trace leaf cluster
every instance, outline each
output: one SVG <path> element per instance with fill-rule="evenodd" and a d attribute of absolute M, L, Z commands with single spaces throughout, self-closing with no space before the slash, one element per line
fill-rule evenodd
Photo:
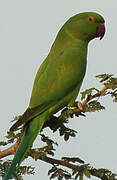
<path fill-rule="evenodd" d="M 95 76 L 100 79 L 100 82 L 104 84 L 108 89 L 108 92 L 104 95 L 106 95 L 110 94 L 113 99 L 114 102 L 117 102 L 117 78 L 113 76 L 115 75 L 112 74 L 103 74 Z"/>
<path fill-rule="evenodd" d="M 94 176 L 102 180 L 117 180 L 117 174 L 112 173 L 112 172 L 107 169 L 102 168 L 98 169 L 92 167 L 88 164 L 78 165 L 74 165 L 72 162 L 73 167 L 71 172 L 67 170 L 62 169 L 58 166 L 57 165 L 53 165 L 53 166 L 48 172 L 49 177 L 50 175 L 50 179 L 55 179 L 55 178 L 62 180 L 78 180 L 76 179 L 82 180 L 85 178 L 83 177 L 92 178 L 90 177 Z"/>
<path fill-rule="evenodd" d="M 12 175 L 10 179 L 14 179 L 13 178 L 16 180 L 23 180 L 23 177 L 22 176 L 27 174 L 28 175 L 34 175 L 35 171 L 34 173 L 34 167 L 28 166 L 20 166 L 16 168 Z M 6 170 L 7 172 L 9 165 L 10 167 L 11 161 L 9 160 L 5 161 L 1 160 L 0 161 L 0 176 L 3 177 L 5 176 Z"/>

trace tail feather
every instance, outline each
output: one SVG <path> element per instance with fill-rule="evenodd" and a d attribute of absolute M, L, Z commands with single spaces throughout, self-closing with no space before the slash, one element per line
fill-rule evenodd
<path fill-rule="evenodd" d="M 24 134 L 21 139 L 21 141 L 19 145 L 18 149 L 14 157 L 10 167 L 9 167 L 8 171 L 5 176 L 4 179 L 5 180 L 9 180 L 9 179 L 11 176 L 14 170 L 17 165 L 21 165 L 20 164 L 23 160 L 28 151 L 32 145 L 35 139 L 42 128 L 43 125 L 46 119 L 45 116 L 39 115 L 41 116 L 39 116 L 35 118 L 30 122 L 26 125 L 26 128 Z"/>

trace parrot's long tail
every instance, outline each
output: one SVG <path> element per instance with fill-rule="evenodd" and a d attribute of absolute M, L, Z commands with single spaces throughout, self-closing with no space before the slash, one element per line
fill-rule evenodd
<path fill-rule="evenodd" d="M 43 125 L 46 120 L 47 116 L 46 116 L 43 114 L 35 118 L 30 122 L 26 125 L 25 129 L 24 134 L 21 139 L 21 141 L 19 145 L 18 149 L 15 155 L 10 167 L 9 167 L 8 171 L 5 176 L 4 179 L 5 180 L 9 180 L 9 179 L 11 176 L 14 170 L 17 165 L 21 165 L 20 164 L 24 158 L 29 149 L 32 145 L 35 139 L 42 128 Z"/>

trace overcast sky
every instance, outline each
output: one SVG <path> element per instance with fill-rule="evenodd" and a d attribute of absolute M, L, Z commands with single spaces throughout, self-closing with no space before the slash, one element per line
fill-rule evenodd
<path fill-rule="evenodd" d="M 105 1 L 107 0 L 49 0 L 51 1 L 43 0 L 0 0 L 0 84 L 1 82 L 0 91 L 0 113 L 1 117 L 0 140 L 2 140 L 11 124 L 10 122 L 14 116 L 22 114 L 27 107 L 29 102 L 34 79 L 36 73 L 41 63 L 47 55 L 58 31 L 68 18 L 77 13 L 87 11 L 95 11 L 101 14 L 105 18 L 106 24 L 106 33 L 104 39 L 101 41 L 97 39 L 93 40 L 89 45 L 88 60 L 87 72 L 82 86 L 81 91 L 91 87 L 101 88 L 101 86 L 95 78 L 95 75 L 103 73 L 112 73 L 117 77 L 117 60 L 116 56 L 117 48 L 116 44 L 117 40 L 117 0 Z M 117 114 L 116 110 L 117 104 L 113 103 L 110 97 L 103 99 L 103 104 L 107 107 L 105 111 L 96 113 L 87 113 L 86 118 L 78 118 L 70 120 L 69 127 L 78 131 L 77 137 L 70 140 L 66 143 L 61 136 L 58 140 L 58 133 L 54 134 L 47 130 L 46 135 L 56 136 L 54 139 L 58 141 L 59 147 L 57 148 L 56 157 L 65 156 L 78 156 L 91 165 L 98 168 L 107 168 L 117 173 L 117 145 L 116 141 L 117 133 L 116 129 L 117 125 Z M 23 180 L 36 180 L 38 179 L 49 180 L 47 174 L 49 166 L 39 161 L 35 162 L 30 160 L 30 165 L 36 166 L 36 172 L 35 176 L 25 176 Z M 36 145 L 38 142 L 38 148 L 40 142 L 36 140 Z M 26 160 L 24 164 L 27 164 Z"/>

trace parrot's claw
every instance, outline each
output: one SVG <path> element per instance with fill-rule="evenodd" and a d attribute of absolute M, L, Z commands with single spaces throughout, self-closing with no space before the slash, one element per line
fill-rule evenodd
<path fill-rule="evenodd" d="M 85 111 L 83 110 L 83 106 L 81 102 L 77 102 L 77 106 L 81 112 Z"/>
<path fill-rule="evenodd" d="M 77 108 L 76 106 L 72 106 L 67 108 L 70 110 L 73 110 Z"/>
<path fill-rule="evenodd" d="M 68 107 L 68 109 L 73 110 L 78 108 L 81 112 L 84 112 L 83 107 L 81 102 L 75 102 L 74 106 Z"/>

